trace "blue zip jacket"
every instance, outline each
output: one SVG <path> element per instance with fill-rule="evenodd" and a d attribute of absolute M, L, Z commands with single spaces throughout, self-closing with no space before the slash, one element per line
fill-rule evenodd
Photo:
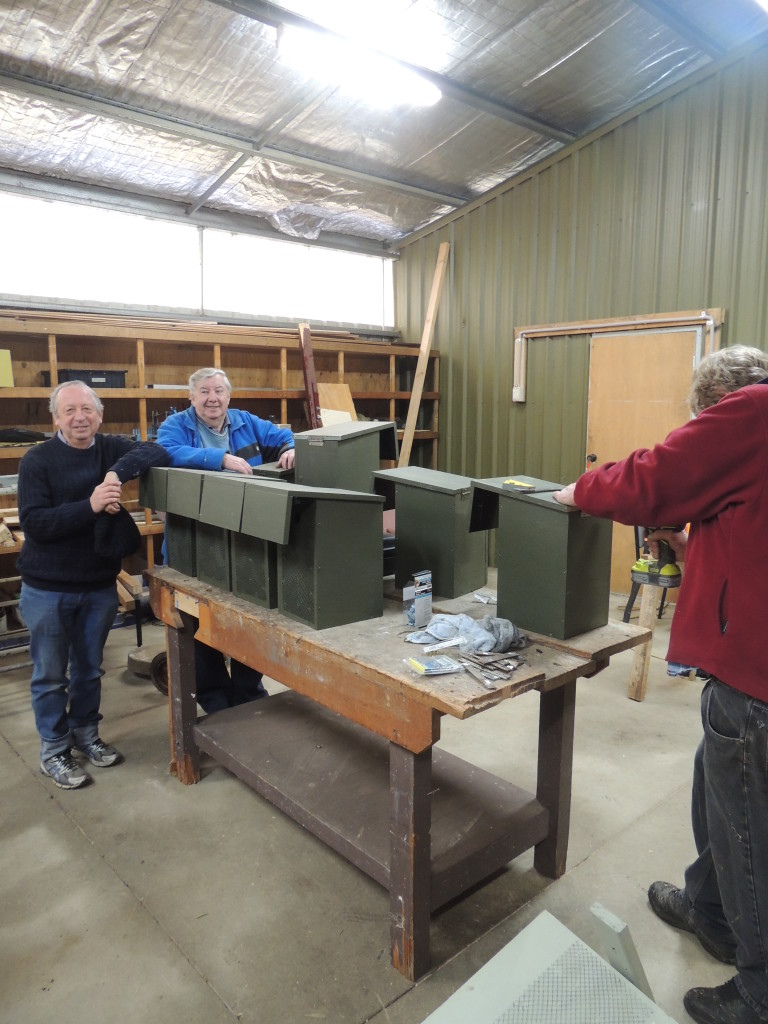
<path fill-rule="evenodd" d="M 230 408 L 228 412 L 231 449 L 229 453 L 243 458 L 252 466 L 276 461 L 285 450 L 295 448 L 292 430 L 281 428 L 248 412 Z M 221 471 L 226 450 L 208 447 L 202 447 L 198 431 L 198 421 L 195 410 L 191 408 L 168 417 L 158 428 L 157 442 L 170 454 L 172 466 L 177 467 Z"/>

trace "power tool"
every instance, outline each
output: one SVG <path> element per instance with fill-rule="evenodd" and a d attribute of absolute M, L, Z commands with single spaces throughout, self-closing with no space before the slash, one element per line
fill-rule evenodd
<path fill-rule="evenodd" d="M 631 579 L 635 582 L 669 589 L 680 587 L 682 574 L 671 545 L 666 540 L 659 540 L 659 559 L 654 559 L 642 556 L 636 561 L 631 570 Z M 685 527 L 679 526 L 671 527 L 646 527 L 646 534 L 660 530 L 668 530 L 679 533 Z"/>

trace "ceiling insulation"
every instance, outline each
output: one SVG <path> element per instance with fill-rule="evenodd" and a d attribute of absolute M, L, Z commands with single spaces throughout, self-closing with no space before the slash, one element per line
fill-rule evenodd
<path fill-rule="evenodd" d="M 256 0 L 3 0 L 0 4 L 0 187 L 30 194 L 81 197 L 124 208 L 140 198 L 143 210 L 209 224 L 380 251 L 485 193 L 549 155 L 768 31 L 768 15 L 752 0 L 544 0 L 296 0 L 279 5 Z M 403 68 L 417 68 L 443 95 L 433 106 L 371 106 L 339 85 L 311 77 L 303 66 L 287 64 L 281 41 L 289 27 L 311 28 L 318 47 L 330 37 L 349 36 L 380 85 L 390 74 L 377 71 L 359 33 Z"/>

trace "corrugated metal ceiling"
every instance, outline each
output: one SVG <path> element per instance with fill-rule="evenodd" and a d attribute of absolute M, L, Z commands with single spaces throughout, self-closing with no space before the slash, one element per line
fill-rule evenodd
<path fill-rule="evenodd" d="M 291 0 L 281 7 L 259 0 L 5 0 L 0 3 L 0 187 L 36 194 L 61 194 L 233 229 L 262 231 L 367 249 L 395 248 L 405 235 L 478 197 L 519 172 L 768 30 L 768 15 L 752 0 L 546 0 Z M 287 65 L 278 42 L 285 25 L 302 25 L 354 36 L 363 13 L 376 44 L 403 64 L 422 69 L 443 95 L 433 107 L 373 108 Z"/>

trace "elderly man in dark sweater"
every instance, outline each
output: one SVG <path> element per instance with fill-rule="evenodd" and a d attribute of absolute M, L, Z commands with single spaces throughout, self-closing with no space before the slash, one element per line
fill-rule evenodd
<path fill-rule="evenodd" d="M 122 755 L 99 737 L 101 673 L 104 645 L 118 608 L 116 578 L 121 566 L 120 545 L 115 534 L 121 512 L 121 486 L 153 466 L 167 465 L 170 459 L 164 449 L 155 443 L 136 442 L 122 435 L 98 434 L 104 413 L 100 399 L 83 381 L 61 384 L 51 393 L 50 407 L 58 433 L 30 450 L 20 462 L 18 483 L 19 517 L 25 540 L 17 563 L 22 579 L 20 610 L 30 635 L 32 705 L 41 742 L 41 770 L 61 788 L 74 790 L 91 779 L 73 756 L 73 749 L 97 768 L 118 764 Z"/>

